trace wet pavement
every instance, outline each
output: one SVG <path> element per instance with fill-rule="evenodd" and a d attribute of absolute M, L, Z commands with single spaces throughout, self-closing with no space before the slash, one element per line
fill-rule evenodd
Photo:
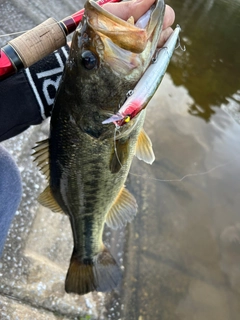
<path fill-rule="evenodd" d="M 39 206 L 36 201 L 37 196 L 47 184 L 30 159 L 31 149 L 35 142 L 47 136 L 48 124 L 34 128 L 3 144 L 16 160 L 21 171 L 24 190 L 22 202 L 13 223 L 0 264 L 0 319 L 77 319 L 176 320 L 238 320 L 240 312 L 240 212 L 239 181 L 240 127 L 239 123 L 240 63 L 236 57 L 239 47 L 236 35 L 239 27 L 240 5 L 238 1 L 194 1 L 186 0 L 182 2 L 170 0 L 169 4 L 176 10 L 177 21 L 182 27 L 182 44 L 186 44 L 187 52 L 176 51 L 174 57 L 160 88 L 148 107 L 145 129 L 152 141 L 156 159 L 152 167 L 135 159 L 126 185 L 137 199 L 139 210 L 135 219 L 126 229 L 115 233 L 106 228 L 105 241 L 124 269 L 124 277 L 121 287 L 111 294 L 91 294 L 81 297 L 64 293 L 63 285 L 72 249 L 72 239 L 67 217 L 52 212 Z M 51 15 L 59 19 L 78 9 L 77 2 L 49 1 L 49 6 L 43 6 L 40 1 L 17 1 L 9 0 L 2 6 L 7 14 L 19 13 L 19 21 L 11 22 L 9 26 L 0 26 L 3 33 L 27 28 L 27 21 L 33 26 Z"/>

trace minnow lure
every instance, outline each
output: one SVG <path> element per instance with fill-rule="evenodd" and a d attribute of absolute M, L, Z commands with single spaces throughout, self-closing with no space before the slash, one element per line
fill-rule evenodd
<path fill-rule="evenodd" d="M 152 59 L 152 62 L 147 69 L 133 90 L 129 93 L 127 93 L 127 98 L 124 104 L 120 108 L 117 113 L 102 122 L 104 124 L 114 123 L 118 127 L 122 126 L 127 123 L 136 116 L 139 112 L 145 108 L 150 100 L 153 96 L 160 84 L 163 78 L 177 44 L 177 43 L 181 29 L 178 24 L 175 29 L 171 35 L 162 48 L 158 49 Z"/>

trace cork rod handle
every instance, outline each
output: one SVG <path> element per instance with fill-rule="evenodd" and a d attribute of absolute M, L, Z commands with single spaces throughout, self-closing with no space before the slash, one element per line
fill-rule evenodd
<path fill-rule="evenodd" d="M 30 66 L 44 57 L 66 44 L 66 35 L 61 27 L 54 18 L 49 18 L 41 24 L 20 36 L 10 41 L 9 40 L 9 45 L 15 50 L 22 62 L 25 68 Z"/>

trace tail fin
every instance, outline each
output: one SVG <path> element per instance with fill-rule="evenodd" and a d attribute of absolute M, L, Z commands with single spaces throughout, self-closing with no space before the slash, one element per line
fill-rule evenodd
<path fill-rule="evenodd" d="M 92 261 L 85 261 L 78 258 L 74 252 L 71 258 L 70 265 L 66 278 L 65 283 L 65 291 L 68 293 L 76 293 L 82 295 L 92 291 L 96 291 L 105 292 L 113 290 L 118 284 L 122 277 L 122 273 L 120 268 L 115 260 L 107 248 L 104 248 L 104 250 L 93 257 Z"/>

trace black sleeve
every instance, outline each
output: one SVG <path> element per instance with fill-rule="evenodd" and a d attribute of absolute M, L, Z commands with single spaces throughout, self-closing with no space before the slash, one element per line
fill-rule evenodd
<path fill-rule="evenodd" d="M 39 124 L 45 119 L 50 116 L 54 100 L 61 78 L 66 60 L 67 60 L 69 48 L 66 46 L 56 51 L 47 57 L 38 62 L 29 68 L 22 71 L 0 82 L 0 142 L 16 135 L 27 129 L 29 126 Z"/>

